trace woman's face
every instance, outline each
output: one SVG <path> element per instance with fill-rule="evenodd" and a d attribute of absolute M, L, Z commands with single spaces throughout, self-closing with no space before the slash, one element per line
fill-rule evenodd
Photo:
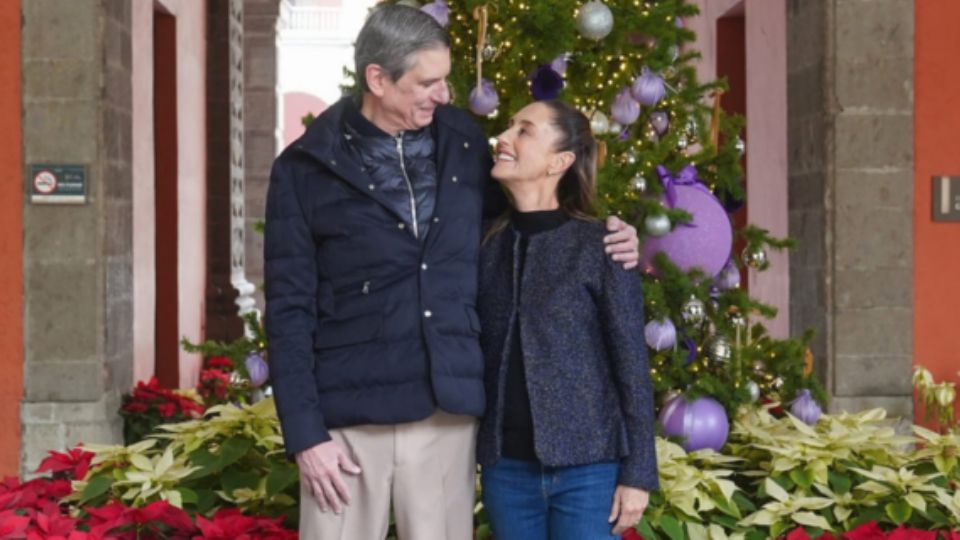
<path fill-rule="evenodd" d="M 560 135 L 552 123 L 551 111 L 545 104 L 533 103 L 523 108 L 512 117 L 506 130 L 497 137 L 495 164 L 490 174 L 499 182 L 507 184 L 545 180 L 552 177 L 555 182 L 567 163 L 554 148 Z"/>

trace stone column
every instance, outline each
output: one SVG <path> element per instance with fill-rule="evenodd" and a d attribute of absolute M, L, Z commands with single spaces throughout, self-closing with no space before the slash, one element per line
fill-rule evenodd
<path fill-rule="evenodd" d="M 25 385 L 21 415 L 23 427 L 21 471 L 32 471 L 48 450 L 65 448 L 80 442 L 109 442 L 121 439 L 121 422 L 116 413 L 121 393 L 132 386 L 132 277 L 131 90 L 130 7 L 128 2 L 84 0 L 67 2 L 30 1 L 22 3 L 23 49 L 24 159 L 26 163 L 80 164 L 87 167 L 87 204 L 72 206 L 24 204 L 24 319 Z"/>
<path fill-rule="evenodd" d="M 911 378 L 912 325 L 913 91 L 913 3 L 900 0 L 788 0 L 788 98 L 790 234 L 802 244 L 791 260 L 791 319 L 793 334 L 812 327 L 818 334 L 812 346 L 818 372 L 832 397 L 831 410 L 857 410 L 881 405 L 893 414 L 912 417 Z"/>
<path fill-rule="evenodd" d="M 277 21 L 280 9 L 280 0 L 243 0 L 243 27 L 244 89 L 243 102 L 245 114 L 243 126 L 245 201 L 245 234 L 246 278 L 258 286 L 263 282 L 263 235 L 254 230 L 255 224 L 263 220 L 265 215 L 266 192 L 273 160 L 279 150 L 277 132 Z M 257 305 L 263 306 L 263 295 L 258 291 L 256 295 Z"/>

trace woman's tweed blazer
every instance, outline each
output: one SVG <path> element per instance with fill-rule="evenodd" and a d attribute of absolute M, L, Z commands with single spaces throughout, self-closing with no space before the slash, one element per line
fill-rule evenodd
<path fill-rule="evenodd" d="M 521 276 L 515 264 L 520 236 L 509 226 L 485 242 L 480 255 L 478 309 L 482 327 L 481 344 L 485 360 L 486 413 L 481 422 L 478 441 L 478 462 L 489 466 L 500 459 L 506 370 L 515 316 L 519 318 L 520 335 L 534 430 L 534 447 L 543 466 L 566 466 L 620 460 L 619 483 L 649 490 L 658 488 L 654 435 L 654 407 L 644 339 L 643 297 L 639 274 L 624 269 L 604 252 L 602 238 L 606 233 L 602 222 L 572 219 L 557 228 L 530 237 Z"/>

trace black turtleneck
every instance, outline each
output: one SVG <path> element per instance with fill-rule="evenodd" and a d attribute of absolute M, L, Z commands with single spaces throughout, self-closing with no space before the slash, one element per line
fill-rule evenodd
<path fill-rule="evenodd" d="M 529 396 L 526 383 L 519 319 L 518 314 L 511 333 L 510 354 L 507 369 L 504 397 L 503 439 L 502 454 L 506 458 L 537 461 Z M 522 275 L 529 238 L 534 235 L 555 229 L 567 221 L 569 217 L 561 210 L 553 210 L 524 212 L 514 211 L 511 217 L 511 222 L 514 229 L 520 236 L 520 246 L 518 252 L 518 272 Z M 517 305 L 518 312 L 523 309 L 523 305 Z M 520 299 L 520 291 L 516 291 L 516 297 Z"/>

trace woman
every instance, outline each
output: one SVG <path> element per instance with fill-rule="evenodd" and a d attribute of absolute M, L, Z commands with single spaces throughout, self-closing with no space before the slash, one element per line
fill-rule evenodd
<path fill-rule="evenodd" d="M 595 185 L 597 146 L 584 115 L 560 101 L 539 101 L 519 111 L 498 139 L 493 177 L 509 191 L 514 209 L 489 227 L 481 251 L 478 309 L 482 325 L 481 343 L 485 358 L 487 403 L 478 438 L 478 459 L 482 466 L 483 499 L 497 540 L 590 540 L 616 537 L 641 518 L 650 491 L 658 487 L 653 428 L 653 403 L 643 336 L 643 304 L 640 277 L 607 258 L 602 249 L 603 224 L 592 216 L 591 207 Z"/>

